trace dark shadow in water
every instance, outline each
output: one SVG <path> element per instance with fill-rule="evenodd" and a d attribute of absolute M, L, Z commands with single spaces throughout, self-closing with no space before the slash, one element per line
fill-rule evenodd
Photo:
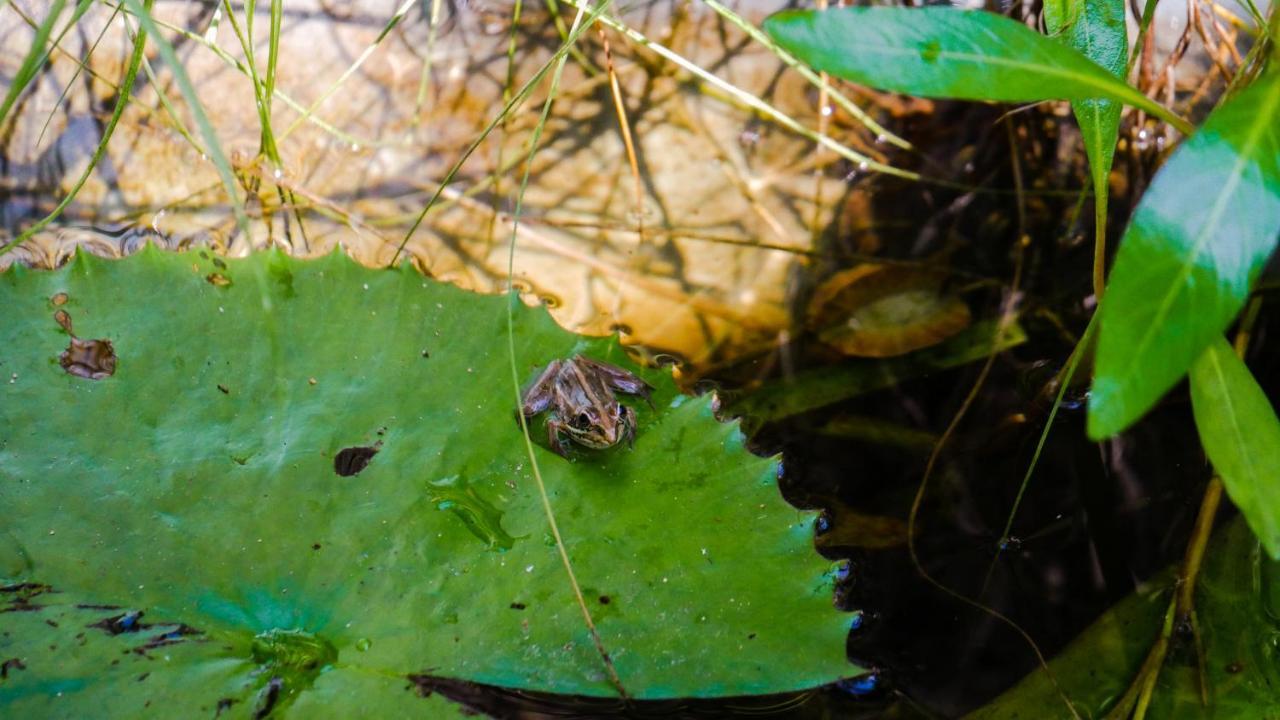
<path fill-rule="evenodd" d="M 874 681 L 830 686 L 799 693 L 711 699 L 631 700 L 570 696 L 513 690 L 424 675 L 409 675 L 410 690 L 424 696 L 437 693 L 475 712 L 502 719 L 527 720 L 610 718 L 634 718 L 638 720 L 669 718 L 734 718 L 759 717 L 803 720 L 836 717 L 848 719 L 898 717 L 925 717 L 920 714 L 904 714 L 898 710 L 893 710 Z"/>

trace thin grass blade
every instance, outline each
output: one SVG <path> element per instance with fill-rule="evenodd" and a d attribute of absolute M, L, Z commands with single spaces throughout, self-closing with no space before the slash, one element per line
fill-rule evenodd
<path fill-rule="evenodd" d="M 144 56 L 147 33 L 140 31 L 135 38 L 134 45 L 124 80 L 119 87 L 115 107 L 111 116 L 103 129 L 102 136 L 90 160 L 76 182 L 50 213 L 40 220 L 26 228 L 11 241 L 0 246 L 0 256 L 17 247 L 55 220 L 74 200 L 106 153 L 107 148 L 122 115 L 129 102 L 138 71 Z M 152 0 L 147 0 L 148 8 Z"/>
<path fill-rule="evenodd" d="M 171 43 L 161 34 L 160 29 L 148 9 L 144 8 L 141 0 L 123 0 L 129 10 L 138 20 L 146 34 L 150 36 L 161 56 L 168 65 L 181 92 L 197 124 L 208 155 L 218 172 L 241 233 L 247 241 L 251 238 L 251 231 L 234 172 L 190 78 L 187 74 Z"/>
<path fill-rule="evenodd" d="M 9 87 L 4 99 L 0 106 L 0 122 L 2 124 L 19 96 L 26 88 L 47 59 L 48 55 L 47 45 L 54 26 L 65 5 L 65 0 L 54 0 L 45 19 L 36 29 L 36 33 L 20 67 L 9 82 Z"/>

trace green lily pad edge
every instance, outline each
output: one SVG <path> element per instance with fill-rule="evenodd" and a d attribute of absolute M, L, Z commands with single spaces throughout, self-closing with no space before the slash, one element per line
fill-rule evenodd
<path fill-rule="evenodd" d="M 458 711 L 437 696 L 419 698 L 407 678 L 416 673 L 526 690 L 604 697 L 616 696 L 558 558 L 515 417 L 507 328 L 508 297 L 479 295 L 424 277 L 410 266 L 376 271 L 338 253 L 303 261 L 273 250 L 234 260 L 199 251 L 171 253 L 149 246 L 127 259 L 107 260 L 83 253 L 57 272 L 12 268 L 0 275 L 0 381 L 0 664 L 0 715 L 113 716 L 216 714 L 227 717 L 343 715 L 342 709 L 381 713 Z M 860 674 L 844 653 L 851 617 L 832 606 L 836 568 L 813 550 L 813 513 L 788 506 L 777 491 L 780 460 L 750 455 L 736 423 L 716 422 L 709 397 L 683 397 L 665 371 L 635 367 L 615 338 L 585 338 L 561 329 L 545 310 L 516 304 L 512 334 L 523 385 L 551 360 L 581 354 L 630 369 L 655 387 L 652 409 L 638 401 L 636 443 L 562 458 L 547 448 L 542 417 L 531 420 L 535 451 L 565 545 L 600 636 L 629 695 L 637 699 L 758 695 L 804 690 Z M 68 324 L 77 338 L 109 340 L 118 359 L 113 375 L 97 380 L 69 374 L 58 360 L 70 343 Z M 338 474 L 353 447 L 376 451 L 355 475 Z"/>

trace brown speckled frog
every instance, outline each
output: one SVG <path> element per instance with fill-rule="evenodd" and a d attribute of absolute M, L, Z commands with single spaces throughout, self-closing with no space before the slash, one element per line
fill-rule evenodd
<path fill-rule="evenodd" d="M 550 446 L 560 455 L 568 458 L 568 451 L 563 436 L 567 435 L 572 441 L 589 448 L 604 449 L 617 445 L 624 440 L 633 443 L 636 429 L 635 410 L 620 403 L 616 393 L 642 396 L 652 406 L 649 396 L 652 388 L 639 377 L 619 367 L 579 355 L 566 360 L 553 360 L 523 394 L 521 410 L 526 419 L 551 409 L 546 422 Z"/>

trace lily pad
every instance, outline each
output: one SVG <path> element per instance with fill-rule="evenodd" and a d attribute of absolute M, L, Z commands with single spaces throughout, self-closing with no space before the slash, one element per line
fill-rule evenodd
<path fill-rule="evenodd" d="M 263 662 L 252 638 L 299 638 L 319 667 L 365 674 L 343 682 L 373 695 L 408 693 L 407 683 L 376 681 L 425 674 L 513 688 L 598 696 L 615 694 L 574 597 L 548 526 L 518 424 L 508 345 L 507 298 L 477 295 L 401 270 L 368 270 L 339 255 L 303 262 L 275 252 L 226 261 L 194 253 L 168 254 L 150 248 L 126 260 L 108 261 L 82 255 L 62 271 L 1 273 L 0 504 L 5 510 L 0 559 L 8 583 L 44 583 L 72 597 L 144 611 L 147 617 L 197 628 L 218 647 L 223 668 Z M 513 337 L 521 383 L 529 383 L 549 361 L 578 353 L 625 367 L 655 386 L 654 407 L 638 404 L 635 444 L 596 451 L 576 447 L 568 460 L 546 448 L 541 417 L 531 422 L 536 456 L 564 541 L 601 639 L 629 695 L 647 698 L 765 694 L 812 687 L 860 673 L 843 651 L 849 619 L 833 607 L 831 566 L 813 551 L 812 514 L 787 506 L 776 488 L 779 461 L 750 455 L 736 426 L 715 422 L 709 399 L 678 395 L 669 375 L 632 366 L 614 339 L 589 339 L 565 332 L 541 309 L 514 308 Z M 68 645 L 82 682 L 54 694 L 54 670 L 42 663 L 0 701 L 33 714 L 53 712 L 68 692 L 134 694 L 136 686 L 114 684 L 103 656 Z M 110 342 L 117 360 L 114 374 L 96 381 L 66 373 L 57 360 L 69 342 L 54 313 L 69 313 L 80 336 Z M 284 679 L 296 708 L 305 706 L 331 677 L 323 672 L 307 681 Z M 211 694 L 165 695 L 170 716 L 197 714 Z M 0 633 L 28 618 L 0 613 Z M 0 635 L 0 656 L 24 652 Z M 209 282 L 215 270 L 231 282 Z"/>
<path fill-rule="evenodd" d="M 128 608 L 84 602 L 84 598 L 38 583 L 21 583 L 0 587 L 0 612 L 4 612 L 4 635 L 0 643 L 0 707 L 7 717 L 208 717 L 235 718 L 264 717 L 287 709 L 299 717 L 314 717 L 317 707 L 328 717 L 429 715 L 434 718 L 465 717 L 461 708 L 437 696 L 424 699 L 405 691 L 410 683 L 404 678 L 351 664 L 305 667 L 318 658 L 314 652 L 271 653 L 270 636 L 256 638 L 244 631 L 207 631 L 184 624 L 160 621 Z"/>

